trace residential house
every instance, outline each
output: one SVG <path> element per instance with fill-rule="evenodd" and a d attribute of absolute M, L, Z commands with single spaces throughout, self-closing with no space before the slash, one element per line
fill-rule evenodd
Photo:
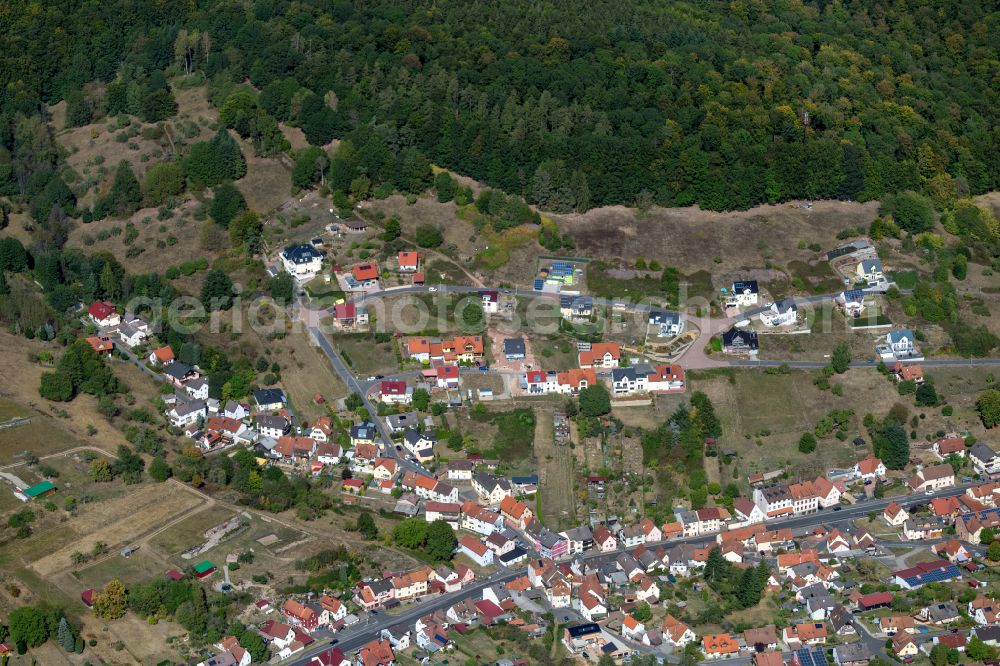
<path fill-rule="evenodd" d="M 785 326 L 793 324 L 797 321 L 797 304 L 792 299 L 785 299 L 774 303 L 767 309 L 760 313 L 760 320 L 765 326 L 774 327 Z"/>
<path fill-rule="evenodd" d="M 148 342 L 148 326 L 141 328 L 130 322 L 123 322 L 118 328 L 118 334 L 123 344 L 130 348 L 135 348 Z M 135 320 L 143 325 L 146 324 L 140 320 Z"/>
<path fill-rule="evenodd" d="M 569 294 L 562 294 L 560 297 L 560 311 L 562 317 L 574 321 L 581 321 L 590 319 L 593 313 L 593 298 L 589 296 Z"/>
<path fill-rule="evenodd" d="M 860 289 L 850 289 L 842 292 L 836 301 L 843 307 L 845 315 L 858 318 L 864 309 L 865 292 Z"/>
<path fill-rule="evenodd" d="M 459 540 L 459 546 L 460 552 L 468 557 L 474 562 L 481 567 L 485 567 L 493 564 L 494 551 L 487 547 L 483 542 L 468 535 L 463 535 Z"/>
<path fill-rule="evenodd" d="M 483 312 L 489 314 L 497 314 L 499 307 L 499 292 L 495 290 L 480 290 L 479 294 L 481 301 Z"/>
<path fill-rule="evenodd" d="M 753 500 L 765 516 L 770 519 L 793 514 L 793 499 L 788 487 L 784 485 L 774 485 L 762 487 L 756 487 L 753 492 Z"/>
<path fill-rule="evenodd" d="M 961 542 L 956 539 L 950 539 L 942 543 L 933 544 L 931 547 L 932 551 L 939 556 L 945 558 L 949 561 L 955 564 L 961 564 L 972 560 L 972 554 Z"/>
<path fill-rule="evenodd" d="M 170 364 L 175 360 L 175 356 L 171 347 L 165 346 L 156 349 L 150 352 L 148 359 L 150 363 L 158 367 L 162 367 Z"/>
<path fill-rule="evenodd" d="M 797 623 L 785 628 L 783 632 L 783 639 L 785 643 L 791 650 L 805 645 L 812 645 L 825 644 L 827 640 L 827 628 L 825 622 L 808 622 L 804 623 Z"/>
<path fill-rule="evenodd" d="M 350 273 L 344 280 L 352 290 L 365 290 L 378 288 L 380 273 L 377 263 L 367 262 L 353 266 Z"/>
<path fill-rule="evenodd" d="M 955 522 L 956 534 L 959 539 L 975 544 L 982 544 L 982 531 L 987 528 L 995 532 L 1000 530 L 1000 509 L 992 508 L 959 516 Z"/>
<path fill-rule="evenodd" d="M 298 281 L 305 282 L 315 277 L 322 269 L 323 254 L 310 244 L 304 243 L 287 247 L 279 255 L 284 269 Z"/>
<path fill-rule="evenodd" d="M 623 547 L 627 549 L 633 548 L 644 543 L 646 538 L 645 533 L 639 524 L 627 526 L 620 530 L 618 536 Z"/>
<path fill-rule="evenodd" d="M 950 464 L 943 463 L 941 464 L 927 467 L 917 472 L 907 483 L 914 492 L 923 492 L 928 491 L 932 492 L 952 487 L 955 485 L 955 475 L 954 470 Z"/>
<path fill-rule="evenodd" d="M 862 280 L 870 284 L 874 284 L 884 280 L 883 268 L 881 262 L 878 258 L 868 258 L 859 262 L 856 268 L 856 275 L 860 282 Z"/>
<path fill-rule="evenodd" d="M 871 651 L 864 641 L 860 641 L 853 643 L 839 645 L 834 648 L 834 657 L 835 663 L 839 666 L 867 666 L 872 657 Z"/>
<path fill-rule="evenodd" d="M 683 329 L 683 324 L 681 319 L 679 313 L 665 310 L 650 310 L 648 317 L 648 325 L 656 329 L 657 337 L 671 337 L 679 335 Z"/>
<path fill-rule="evenodd" d="M 500 515 L 481 506 L 469 500 L 465 500 L 461 505 L 460 528 L 486 536 L 491 535 L 498 531 L 503 524 L 503 520 Z"/>
<path fill-rule="evenodd" d="M 96 336 L 90 336 L 85 339 L 99 356 L 110 356 L 114 348 L 114 344 L 110 336 L 106 335 L 98 335 Z"/>
<path fill-rule="evenodd" d="M 597 376 L 595 370 L 588 368 L 582 368 L 580 369 L 570 369 L 569 371 L 557 373 L 556 378 L 557 389 L 559 393 L 576 395 L 584 389 L 597 383 Z"/>
<path fill-rule="evenodd" d="M 641 643 L 648 645 L 649 644 L 644 623 L 636 619 L 630 613 L 623 618 L 621 630 L 623 637 L 634 642 Z"/>
<path fill-rule="evenodd" d="M 509 361 L 524 360 L 526 356 L 526 348 L 524 338 L 519 337 L 517 338 L 508 338 L 504 340 L 503 345 L 505 358 Z"/>
<path fill-rule="evenodd" d="M 426 432 L 420 431 L 415 428 L 408 428 L 403 435 L 403 446 L 421 463 L 425 463 L 434 459 L 434 446 L 437 442 L 437 438 L 433 432 Z"/>
<path fill-rule="evenodd" d="M 778 646 L 778 640 L 777 631 L 775 625 L 770 624 L 763 627 L 750 629 L 744 631 L 744 639 L 746 646 L 756 652 L 760 652 L 777 650 Z"/>
<path fill-rule="evenodd" d="M 121 316 L 116 310 L 115 306 L 110 303 L 99 301 L 92 304 L 88 309 L 88 313 L 89 317 L 94 324 L 100 328 L 120 326 L 121 322 Z"/>
<path fill-rule="evenodd" d="M 452 460 L 447 463 L 447 479 L 453 480 L 471 481 L 475 465 L 473 461 L 469 460 Z"/>
<path fill-rule="evenodd" d="M 726 307 L 744 307 L 757 305 L 759 298 L 759 286 L 756 280 L 735 281 L 730 287 L 730 291 L 726 298 Z"/>
<path fill-rule="evenodd" d="M 739 497 L 734 500 L 734 516 L 739 522 L 739 526 L 751 525 L 765 521 L 766 515 L 760 507 L 747 497 Z"/>
<path fill-rule="evenodd" d="M 960 436 L 955 435 L 936 440 L 932 446 L 932 450 L 938 458 L 943 460 L 950 455 L 956 455 L 960 457 L 964 457 L 966 453 L 965 440 Z"/>
<path fill-rule="evenodd" d="M 290 431 L 290 422 L 283 416 L 260 415 L 254 419 L 254 426 L 259 435 L 276 439 L 280 438 Z"/>
<path fill-rule="evenodd" d="M 593 531 L 593 537 L 596 548 L 601 552 L 611 552 L 617 549 L 618 543 L 613 533 L 605 525 L 598 525 Z"/>
<path fill-rule="evenodd" d="M 732 355 L 745 355 L 756 356 L 759 350 L 759 343 L 758 334 L 754 331 L 750 329 L 740 329 L 734 327 L 722 333 L 722 341 L 724 353 Z"/>
<path fill-rule="evenodd" d="M 981 442 L 976 442 L 969 451 L 969 456 L 975 470 L 980 474 L 991 476 L 1000 472 L 1000 457 L 992 448 Z"/>
<path fill-rule="evenodd" d="M 288 599 L 282 606 L 282 610 L 292 625 L 300 626 L 308 632 L 318 627 L 319 621 L 319 616 L 314 610 L 292 599 Z"/>
<path fill-rule="evenodd" d="M 578 354 L 579 367 L 582 369 L 599 368 L 615 368 L 619 367 L 621 355 L 621 348 L 618 343 L 610 342 L 603 342 L 599 343 L 592 343 L 590 349 L 581 351 Z"/>
<path fill-rule="evenodd" d="M 345 619 L 347 615 L 347 607 L 338 599 L 325 594 L 319 599 L 319 604 L 328 615 L 329 623 L 336 623 Z"/>
<path fill-rule="evenodd" d="M 436 387 L 446 389 L 455 389 L 459 388 L 461 379 L 459 366 L 455 365 L 440 365 L 436 370 Z"/>
<path fill-rule="evenodd" d="M 739 653 L 740 647 L 738 639 L 728 634 L 711 634 L 707 635 L 702 638 L 702 651 L 707 659 L 714 659 L 725 658 Z"/>
<path fill-rule="evenodd" d="M 854 476 L 864 481 L 884 480 L 885 478 L 887 469 L 880 459 L 873 456 L 869 456 L 855 464 L 854 469 Z"/>
<path fill-rule="evenodd" d="M 368 324 L 368 314 L 366 309 L 353 303 L 339 303 L 334 306 L 334 320 L 339 327 L 343 329 L 351 329 L 357 326 L 364 326 Z"/>
<path fill-rule="evenodd" d="M 905 523 L 910 517 L 907 511 L 897 503 L 893 501 L 886 506 L 883 512 L 883 519 L 891 526 L 897 527 Z"/>
<path fill-rule="evenodd" d="M 408 386 L 405 381 L 389 380 L 385 380 L 380 383 L 379 390 L 381 403 L 390 404 L 411 404 L 413 397 L 413 387 Z"/>
<path fill-rule="evenodd" d="M 524 530 L 524 536 L 536 551 L 543 557 L 550 559 L 558 559 L 564 557 L 567 553 L 568 543 L 566 539 L 545 527 L 537 520 L 531 520 Z"/>
<path fill-rule="evenodd" d="M 472 477 L 472 487 L 482 501 L 488 504 L 495 505 L 499 504 L 504 499 L 513 495 L 511 483 L 506 479 L 497 477 L 487 473 L 479 473 Z"/>
<path fill-rule="evenodd" d="M 892 652 L 900 659 L 911 659 L 919 654 L 919 650 L 915 641 L 911 635 L 905 632 L 896 634 L 891 638 Z"/>
<path fill-rule="evenodd" d="M 922 365 L 912 364 L 905 364 L 901 361 L 897 361 L 893 369 L 893 375 L 897 382 L 909 381 L 919 385 L 924 383 L 924 374 Z"/>
<path fill-rule="evenodd" d="M 882 353 L 883 358 L 895 358 L 900 359 L 919 355 L 915 343 L 915 336 L 910 329 L 894 329 L 885 335 L 885 352 Z"/>
<path fill-rule="evenodd" d="M 200 400 L 208 400 L 209 396 L 209 383 L 207 379 L 201 377 L 189 381 L 185 386 L 185 391 L 189 397 Z"/>
<path fill-rule="evenodd" d="M 374 444 L 379 436 L 378 430 L 374 423 L 367 420 L 352 426 L 349 433 L 351 443 L 354 447 L 363 444 Z"/>
<path fill-rule="evenodd" d="M 954 601 L 946 601 L 932 604 L 921 609 L 917 614 L 916 619 L 927 624 L 936 625 L 940 626 L 963 619 Z"/>
<path fill-rule="evenodd" d="M 462 504 L 451 502 L 445 502 L 427 501 L 424 505 L 424 513 L 425 521 L 429 523 L 442 520 L 449 524 L 452 528 L 457 530 L 460 526 L 462 511 Z"/>
<path fill-rule="evenodd" d="M 419 268 L 419 256 L 417 252 L 411 251 L 399 251 L 397 254 L 397 258 L 398 272 L 403 273 L 416 273 Z"/>
<path fill-rule="evenodd" d="M 534 516 L 533 512 L 524 504 L 510 497 L 505 497 L 500 503 L 500 513 L 507 525 L 513 528 L 523 530 L 525 529 Z"/>
<path fill-rule="evenodd" d="M 166 366 L 163 371 L 163 375 L 166 380 L 176 388 L 183 388 L 185 383 L 200 376 L 199 372 L 190 366 L 178 361 L 176 361 Z"/>
<path fill-rule="evenodd" d="M 382 639 L 376 639 L 364 645 L 358 650 L 357 657 L 357 666 L 392 666 L 395 662 L 395 655 L 389 642 Z"/>
<path fill-rule="evenodd" d="M 166 416 L 173 426 L 180 428 L 197 423 L 199 419 L 203 419 L 207 417 L 207 406 L 204 400 L 193 400 L 189 402 L 176 404 L 166 412 Z"/>
<path fill-rule="evenodd" d="M 688 625 L 668 613 L 661 622 L 661 632 L 664 640 L 668 643 L 676 648 L 682 649 L 696 640 L 696 636 L 694 632 Z"/>
<path fill-rule="evenodd" d="M 253 391 L 253 395 L 257 412 L 272 412 L 280 410 L 287 405 L 287 400 L 283 391 L 277 388 L 266 388 Z"/>

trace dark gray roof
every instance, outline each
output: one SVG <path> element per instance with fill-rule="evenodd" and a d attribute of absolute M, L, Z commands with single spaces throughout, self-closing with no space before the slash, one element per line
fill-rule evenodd
<path fill-rule="evenodd" d="M 193 371 L 192 367 L 184 363 L 175 360 L 174 362 L 164 368 L 163 373 L 176 379 L 182 379 Z"/>
<path fill-rule="evenodd" d="M 280 389 L 274 388 L 257 389 L 252 393 L 257 404 L 260 405 L 279 403 L 284 404 L 286 401 L 284 392 Z"/>
<path fill-rule="evenodd" d="M 737 328 L 733 328 L 721 334 L 724 346 L 734 347 L 745 347 L 752 350 L 759 348 L 758 335 L 755 331 L 749 330 L 742 330 Z"/>
<path fill-rule="evenodd" d="M 758 294 L 759 292 L 758 282 L 755 280 L 746 280 L 742 281 L 737 281 L 733 283 L 732 288 L 733 292 L 739 294 L 746 292 L 753 294 Z"/>
<path fill-rule="evenodd" d="M 679 314 L 675 312 L 663 310 L 650 310 L 648 320 L 650 324 L 655 324 L 659 325 L 666 324 L 675 324 L 679 323 Z"/>
<path fill-rule="evenodd" d="M 300 244 L 287 247 L 282 253 L 283 257 L 292 263 L 297 264 L 303 264 L 308 263 L 317 258 L 324 256 L 310 244 Z"/>
<path fill-rule="evenodd" d="M 523 338 L 508 338 L 504 340 L 504 353 L 507 355 L 523 355 L 526 353 L 525 342 Z"/>
<path fill-rule="evenodd" d="M 288 427 L 289 423 L 285 417 L 280 416 L 260 415 L 255 418 L 255 423 L 259 429 L 260 428 L 278 429 L 283 430 Z"/>
<path fill-rule="evenodd" d="M 970 456 L 974 457 L 981 461 L 988 462 L 998 455 L 991 447 L 981 442 L 978 442 L 972 446 L 970 450 Z"/>

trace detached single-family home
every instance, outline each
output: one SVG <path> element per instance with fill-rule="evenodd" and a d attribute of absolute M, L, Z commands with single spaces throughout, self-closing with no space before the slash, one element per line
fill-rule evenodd
<path fill-rule="evenodd" d="M 463 535 L 459 540 L 459 546 L 460 552 L 468 557 L 481 567 L 489 566 L 493 563 L 494 551 L 489 548 L 481 541 L 469 535 Z"/>
<path fill-rule="evenodd" d="M 950 464 L 946 463 L 941 464 L 927 467 L 917 472 L 908 482 L 908 484 L 914 492 L 936 491 L 955 486 L 955 475 L 954 470 Z"/>
<path fill-rule="evenodd" d="M 279 255 L 285 271 L 298 281 L 306 281 L 312 279 L 321 271 L 323 254 L 310 244 L 299 244 L 285 248 Z"/>
<path fill-rule="evenodd" d="M 97 354 L 99 356 L 110 356 L 114 348 L 114 344 L 110 336 L 106 335 L 99 335 L 95 336 L 86 337 L 86 342 L 88 342 Z"/>
<path fill-rule="evenodd" d="M 854 317 L 858 317 L 863 312 L 865 296 L 864 291 L 857 289 L 850 289 L 842 292 L 837 300 L 843 309 L 846 315 Z"/>
<path fill-rule="evenodd" d="M 374 263 L 364 263 L 353 266 L 350 275 L 346 278 L 347 285 L 353 289 L 370 289 L 378 287 L 380 275 L 378 265 Z"/>
<path fill-rule="evenodd" d="M 118 334 L 123 344 L 130 348 L 134 348 L 139 346 L 145 344 L 148 339 L 148 335 L 147 331 L 139 328 L 130 323 L 121 323 L 118 329 Z"/>
<path fill-rule="evenodd" d="M 512 486 L 507 479 L 499 477 L 486 473 L 479 473 L 472 477 L 472 487 L 483 502 L 492 505 L 498 505 L 504 498 L 513 496 Z"/>
<path fill-rule="evenodd" d="M 969 451 L 969 456 L 974 468 L 979 474 L 992 475 L 1000 471 L 1000 456 L 990 447 L 980 442 L 976 442 Z"/>
<path fill-rule="evenodd" d="M 923 366 L 916 364 L 905 364 L 898 360 L 893 369 L 893 375 L 897 382 L 911 381 L 918 385 L 924 383 L 924 375 Z"/>
<path fill-rule="evenodd" d="M 271 388 L 253 390 L 253 395 L 256 406 L 257 412 L 270 412 L 280 410 L 288 403 L 284 393 L 281 389 Z"/>
<path fill-rule="evenodd" d="M 853 473 L 855 478 L 859 478 L 864 481 L 872 481 L 885 479 L 887 469 L 881 460 L 873 456 L 869 456 L 855 464 Z"/>
<path fill-rule="evenodd" d="M 883 511 L 883 517 L 887 523 L 891 526 L 897 527 L 905 523 L 910 517 L 907 511 L 896 502 L 890 502 Z"/>
<path fill-rule="evenodd" d="M 436 368 L 436 384 L 438 388 L 451 389 L 457 389 L 460 385 L 460 370 L 458 365 L 443 365 Z"/>
<path fill-rule="evenodd" d="M 759 350 L 759 343 L 758 334 L 754 331 L 750 329 L 742 329 L 733 327 L 729 330 L 722 333 L 722 338 L 723 350 L 726 354 L 737 355 L 756 355 Z"/>
<path fill-rule="evenodd" d="M 580 368 L 584 369 L 595 368 L 616 368 L 620 365 L 621 349 L 619 343 L 607 342 L 593 343 L 590 349 L 578 352 L 578 359 Z"/>
<path fill-rule="evenodd" d="M 364 307 L 358 306 L 353 303 L 337 303 L 334 308 L 334 319 L 336 323 L 340 328 L 347 329 L 353 328 L 356 326 L 363 326 L 367 325 L 369 320 L 367 311 Z"/>
<path fill-rule="evenodd" d="M 883 267 L 881 261 L 877 258 L 865 259 L 858 263 L 856 270 L 857 279 L 866 281 L 870 284 L 877 283 L 884 280 Z"/>
<path fill-rule="evenodd" d="M 760 313 L 760 319 L 763 324 L 770 327 L 784 326 L 794 324 L 797 320 L 797 304 L 792 299 L 784 299 L 774 303 L 766 310 Z"/>
<path fill-rule="evenodd" d="M 648 317 L 648 325 L 655 328 L 658 337 L 671 337 L 679 335 L 683 330 L 683 323 L 679 313 L 665 310 L 650 310 Z"/>
<path fill-rule="evenodd" d="M 380 383 L 379 391 L 381 403 L 390 404 L 408 404 L 412 402 L 413 396 L 413 387 L 408 386 L 406 382 L 401 380 L 385 380 Z"/>
<path fill-rule="evenodd" d="M 167 411 L 166 415 L 171 424 L 179 428 L 196 423 L 199 419 L 203 419 L 207 417 L 207 406 L 204 400 L 193 400 L 189 402 L 175 404 L 172 408 Z"/>
<path fill-rule="evenodd" d="M 483 290 L 479 292 L 481 298 L 482 308 L 484 313 L 491 314 L 497 313 L 499 308 L 499 292 L 495 290 Z"/>
<path fill-rule="evenodd" d="M 756 280 L 735 281 L 731 286 L 730 291 L 726 299 L 726 307 L 741 307 L 757 305 L 759 297 L 759 286 Z"/>
<path fill-rule="evenodd" d="M 398 272 L 403 273 L 416 273 L 419 268 L 419 256 L 417 252 L 411 251 L 399 251 L 397 255 Z"/>
<path fill-rule="evenodd" d="M 171 364 L 175 360 L 175 356 L 171 347 L 166 346 L 155 349 L 150 353 L 148 359 L 151 364 L 160 367 Z"/>
<path fill-rule="evenodd" d="M 915 335 L 910 329 L 898 329 L 893 330 L 886 334 L 884 346 L 884 351 L 880 351 L 880 355 L 884 358 L 891 358 L 904 359 L 908 357 L 918 356 Z"/>
<path fill-rule="evenodd" d="M 716 659 L 725 658 L 739 653 L 740 647 L 738 639 L 728 634 L 711 634 L 702 637 L 702 650 L 707 659 Z"/>
<path fill-rule="evenodd" d="M 519 337 L 517 338 L 508 338 L 504 340 L 503 345 L 505 358 L 508 360 L 524 360 L 526 356 L 525 338 Z"/>
<path fill-rule="evenodd" d="M 119 326 L 121 322 L 121 315 L 116 311 L 115 306 L 107 302 L 99 301 L 92 304 L 88 309 L 88 315 L 92 322 L 101 328 Z"/>
<path fill-rule="evenodd" d="M 932 449 L 936 456 L 942 460 L 946 458 L 950 455 L 956 455 L 960 457 L 965 457 L 966 453 L 965 440 L 960 436 L 951 436 L 936 440 L 933 444 Z"/>

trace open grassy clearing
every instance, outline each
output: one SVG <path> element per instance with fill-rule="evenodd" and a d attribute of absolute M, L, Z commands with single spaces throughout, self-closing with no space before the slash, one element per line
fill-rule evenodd
<path fill-rule="evenodd" d="M 206 502 L 203 498 L 178 483 L 145 486 L 133 493 L 105 502 L 85 506 L 75 518 L 68 523 L 54 543 L 43 544 L 41 540 L 31 539 L 27 544 L 39 548 L 38 553 L 22 552 L 23 557 L 37 557 L 29 566 L 41 575 L 46 576 L 71 566 L 70 556 L 74 551 L 89 552 L 97 541 L 102 541 L 112 550 L 129 545 L 144 535 L 164 527 L 172 521 Z"/>
<path fill-rule="evenodd" d="M 6 382 L 0 390 L 0 398 L 16 403 L 40 416 L 37 422 L 38 426 L 47 428 L 34 436 L 23 428 L 0 431 L 0 463 L 18 462 L 12 455 L 29 448 L 39 456 L 85 444 L 97 446 L 112 451 L 121 443 L 125 443 L 122 433 L 108 423 L 97 411 L 97 400 L 93 396 L 79 395 L 70 403 L 55 403 L 39 398 L 38 389 L 41 373 L 49 369 L 31 361 L 28 354 L 51 350 L 50 345 L 0 331 L 0 377 L 17 377 L 17 381 Z M 86 435 L 87 425 L 91 425 L 97 430 L 93 436 Z"/>
<path fill-rule="evenodd" d="M 331 341 L 352 372 L 362 376 L 367 376 L 375 374 L 390 374 L 398 371 L 399 367 L 394 347 L 398 342 L 392 341 L 385 343 L 376 344 L 372 338 L 365 334 L 331 336 Z"/>
<path fill-rule="evenodd" d="M 786 374 L 769 374 L 755 370 L 732 371 L 733 382 L 723 375 L 692 379 L 690 389 L 704 391 L 709 395 L 723 423 L 724 434 L 719 448 L 736 450 L 738 458 L 732 465 L 722 467 L 722 480 L 729 482 L 732 469 L 737 469 L 739 482 L 744 484 L 747 474 L 783 467 L 794 474 L 805 476 L 817 474 L 828 468 L 849 464 L 871 452 L 869 447 L 854 447 L 851 441 L 856 435 L 867 436 L 861 422 L 865 414 L 870 413 L 881 419 L 896 402 L 908 405 L 911 416 L 925 415 L 917 424 L 918 439 L 912 443 L 915 454 L 929 446 L 927 439 L 942 430 L 979 430 L 974 407 L 975 398 L 986 385 L 987 368 L 937 368 L 933 374 L 939 390 L 956 409 L 952 417 L 942 417 L 940 408 L 915 408 L 912 396 L 898 396 L 894 385 L 872 369 L 852 369 L 845 374 L 833 377 L 830 383 L 844 387 L 842 397 L 820 390 L 811 383 L 817 372 L 796 370 Z M 802 456 L 796 447 L 802 432 L 811 431 L 821 418 L 834 409 L 853 409 L 854 416 L 845 441 L 830 437 L 821 439 L 817 451 L 809 456 Z"/>
<path fill-rule="evenodd" d="M 275 345 L 269 359 L 280 364 L 281 384 L 298 412 L 311 421 L 326 413 L 326 407 L 315 403 L 314 398 L 317 393 L 323 396 L 328 403 L 347 394 L 347 388 L 333 370 L 325 356 L 313 345 L 308 333 L 302 329 L 297 329 L 285 336 L 279 345 Z"/>
<path fill-rule="evenodd" d="M 568 445 L 558 447 L 555 443 L 552 411 L 538 408 L 535 412 L 534 455 L 537 462 L 537 472 L 539 476 L 539 486 L 537 504 L 541 511 L 541 521 L 548 527 L 556 531 L 576 525 L 576 511 L 574 493 L 574 458 Z"/>

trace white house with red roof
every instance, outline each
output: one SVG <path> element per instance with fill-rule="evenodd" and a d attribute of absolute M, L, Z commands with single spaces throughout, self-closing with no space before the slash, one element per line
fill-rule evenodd
<path fill-rule="evenodd" d="M 460 383 L 460 373 L 459 366 L 455 365 L 443 365 L 436 368 L 437 375 L 436 379 L 436 383 L 439 388 L 450 389 L 455 389 L 459 387 Z"/>
<path fill-rule="evenodd" d="M 413 392 L 413 388 L 408 386 L 405 381 L 397 380 L 385 380 L 380 383 L 379 389 L 381 401 L 386 404 L 408 404 L 412 402 Z"/>
<path fill-rule="evenodd" d="M 870 456 L 858 462 L 854 467 L 854 473 L 855 477 L 867 481 L 871 480 L 884 479 L 886 475 L 887 469 L 881 460 L 873 456 Z"/>
<path fill-rule="evenodd" d="M 960 457 L 965 457 L 966 453 L 965 440 L 960 436 L 952 436 L 940 439 L 934 442 L 932 447 L 935 454 L 938 458 L 943 459 L 950 455 L 956 455 Z"/>
<path fill-rule="evenodd" d="M 459 546 L 460 552 L 468 557 L 479 566 L 483 567 L 491 565 L 493 562 L 494 551 L 489 548 L 481 541 L 469 535 L 463 535 L 459 540 Z"/>
<path fill-rule="evenodd" d="M 91 321 L 99 327 L 112 327 L 121 325 L 121 316 L 116 310 L 114 305 L 103 301 L 99 301 L 93 303 L 88 309 L 88 314 Z"/>
<path fill-rule="evenodd" d="M 337 303 L 334 308 L 334 320 L 339 327 L 345 329 L 350 329 L 359 326 L 364 326 L 368 324 L 369 320 L 367 311 L 364 307 L 360 307 L 353 303 Z"/>
<path fill-rule="evenodd" d="M 910 517 L 907 511 L 902 506 L 895 502 L 890 502 L 883 511 L 883 519 L 891 526 L 897 527 L 904 524 Z"/>
<path fill-rule="evenodd" d="M 419 256 L 417 252 L 411 251 L 399 251 L 397 255 L 398 272 L 403 273 L 416 273 L 419 268 Z"/>

